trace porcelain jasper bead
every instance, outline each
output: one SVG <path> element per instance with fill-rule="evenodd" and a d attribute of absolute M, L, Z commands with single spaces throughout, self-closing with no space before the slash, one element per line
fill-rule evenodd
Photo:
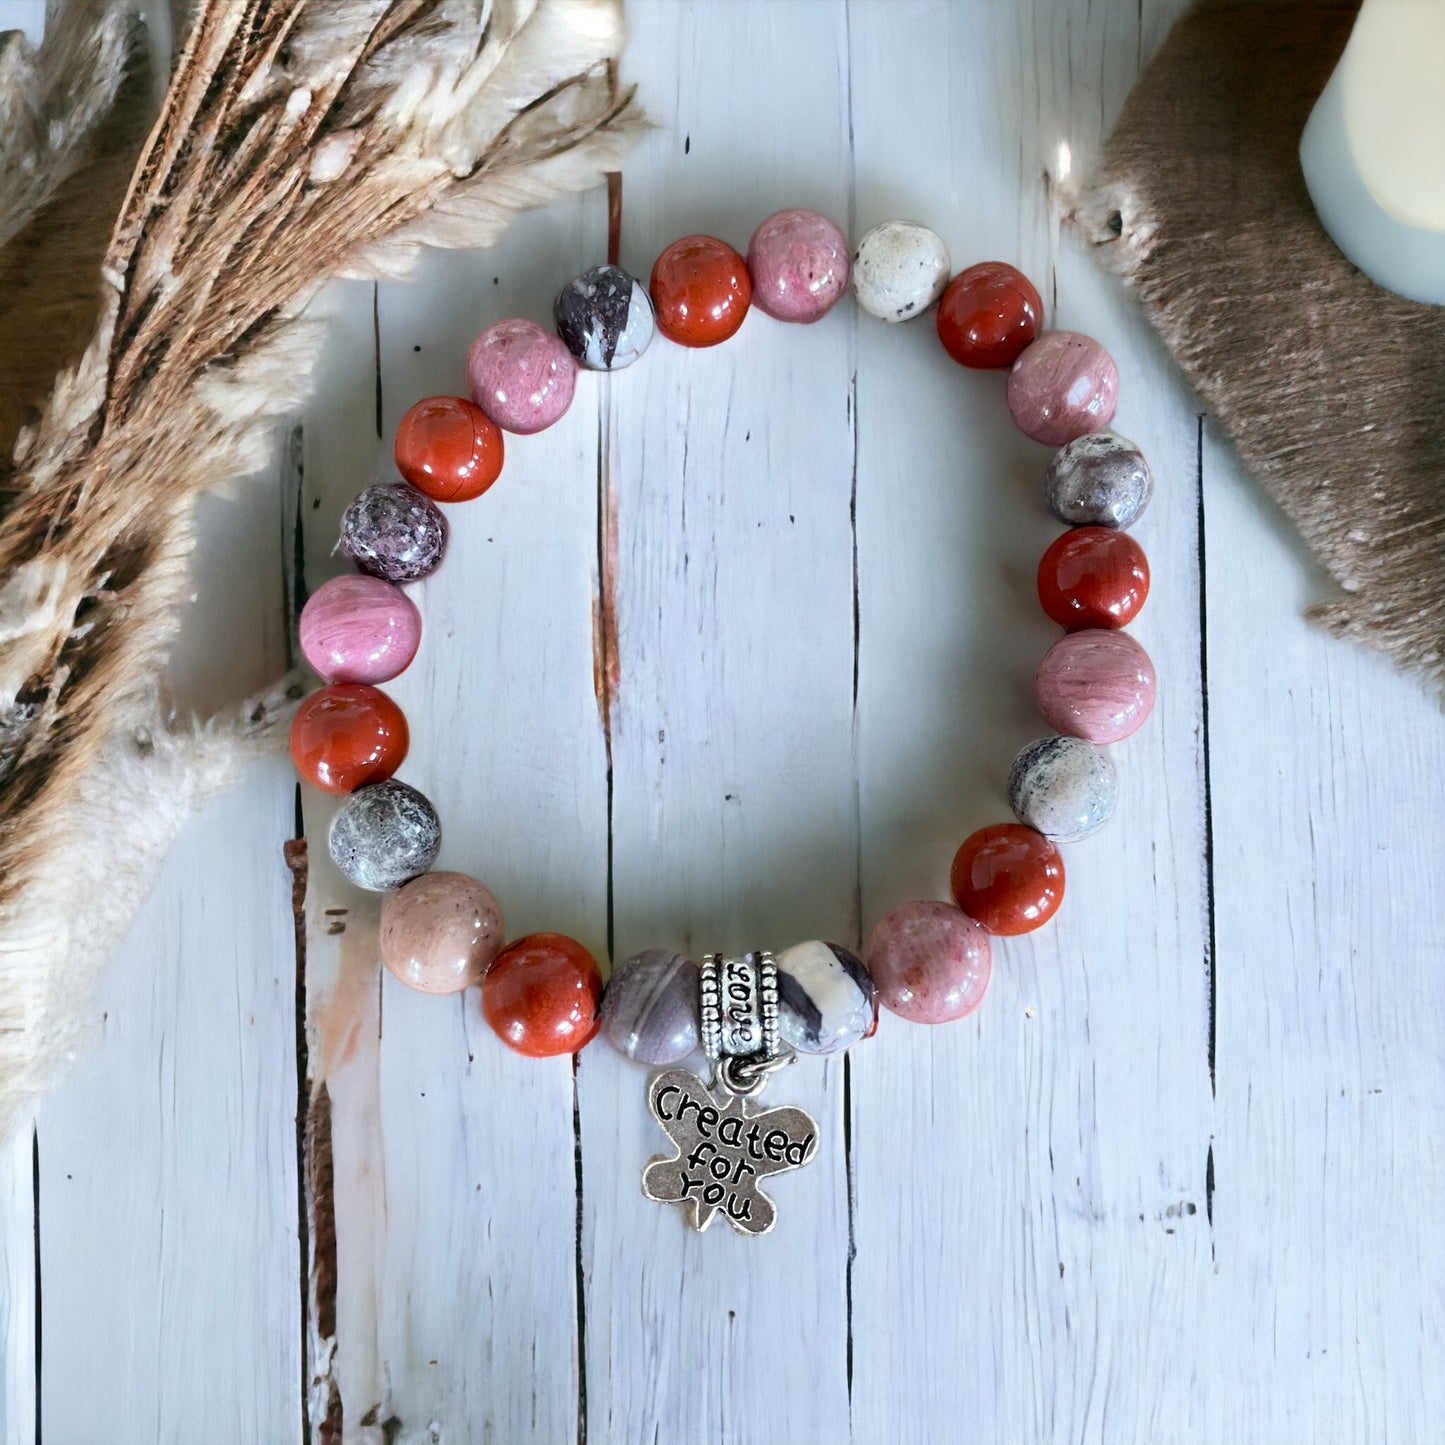
<path fill-rule="evenodd" d="M 853 259 L 853 282 L 858 304 L 867 313 L 889 323 L 900 323 L 922 314 L 942 293 L 949 281 L 950 257 L 942 238 L 917 222 L 897 220 L 879 224 L 863 235 Z"/>
<path fill-rule="evenodd" d="M 618 371 L 633 365 L 647 349 L 656 333 L 652 304 L 642 283 L 618 266 L 602 265 L 583 272 L 559 291 L 553 309 L 556 331 L 579 366 L 596 371 Z"/>
<path fill-rule="evenodd" d="M 1155 701 L 1155 673 L 1145 649 L 1126 633 L 1091 628 L 1066 635 L 1046 653 L 1035 675 L 1035 696 L 1042 715 L 1056 730 L 1097 743 L 1113 743 L 1132 734 L 1148 717 Z"/>
<path fill-rule="evenodd" d="M 753 304 L 780 321 L 810 323 L 824 316 L 844 294 L 851 274 L 847 239 L 835 223 L 815 211 L 800 209 L 780 210 L 763 221 L 751 237 L 747 258 L 753 289 Z"/>
<path fill-rule="evenodd" d="M 1056 447 L 1106 427 L 1114 415 L 1118 393 L 1118 371 L 1111 357 L 1099 343 L 1078 333 L 1052 330 L 1025 348 L 1014 363 L 1007 383 L 1007 403 L 1017 427 L 1034 440 Z"/>
<path fill-rule="evenodd" d="M 467 357 L 467 382 L 472 399 L 499 428 L 518 434 L 534 434 L 554 424 L 566 413 L 573 399 L 576 369 L 571 353 L 559 337 L 527 319 L 509 319 L 491 325 L 473 343 Z"/>
<path fill-rule="evenodd" d="M 380 922 L 380 949 L 383 964 L 400 982 L 425 993 L 450 994 L 479 983 L 504 943 L 504 927 L 500 907 L 491 892 L 480 882 L 458 872 L 434 871 L 417 877 L 389 896 L 383 904 Z"/>
<path fill-rule="evenodd" d="M 934 1025 L 970 1015 L 981 1004 L 991 976 L 991 946 L 987 932 L 977 921 L 950 904 L 932 900 L 909 902 L 887 913 L 875 926 L 868 943 L 868 967 L 882 1004 L 896 1014 L 915 1022 Z"/>
<path fill-rule="evenodd" d="M 783 1042 L 802 1053 L 821 1054 L 837 1053 L 868 1037 L 877 1030 L 877 991 L 861 959 L 839 945 L 822 941 L 809 941 L 786 949 L 776 956 L 779 999 L 779 1031 Z"/>
<path fill-rule="evenodd" d="M 1138 445 L 1115 432 L 1107 430 L 1081 436 L 1063 446 L 1052 459 L 1045 475 L 1044 489 L 1047 506 L 1060 521 L 1072 526 L 1094 525 L 1122 529 L 1129 528 L 1139 519 L 1151 500 L 1154 484 L 1151 470 Z"/>
<path fill-rule="evenodd" d="M 695 962 L 680 953 L 664 949 L 651 949 L 632 956 L 619 965 L 606 985 L 601 1012 L 601 1028 L 615 1048 L 629 1059 L 652 1065 L 667 1065 L 690 1056 L 699 1046 L 699 971 Z"/>
<path fill-rule="evenodd" d="M 1087 740 L 1069 736 L 1051 736 L 1027 744 L 1016 757 L 1008 777 L 1009 802 L 1019 822 L 1056 842 L 1074 842 L 1090 836 L 1106 823 L 1116 807 L 1119 787 L 1116 769 L 1103 749 Z"/>
<path fill-rule="evenodd" d="M 304 605 L 299 621 L 299 644 L 308 664 L 327 682 L 381 683 L 399 675 L 413 660 L 421 638 L 421 616 L 415 605 L 399 588 L 386 581 L 365 574 L 336 577 L 322 584 Z"/>

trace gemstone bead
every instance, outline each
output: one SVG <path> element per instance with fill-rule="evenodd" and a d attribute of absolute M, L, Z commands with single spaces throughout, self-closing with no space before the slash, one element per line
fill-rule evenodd
<path fill-rule="evenodd" d="M 360 571 L 393 583 L 411 582 L 427 576 L 442 562 L 449 528 L 441 512 L 427 496 L 407 482 L 371 485 L 358 494 L 342 515 L 337 550 L 352 560 Z"/>
<path fill-rule="evenodd" d="M 631 1060 L 651 1065 L 676 1063 L 694 1053 L 699 1045 L 699 972 L 697 964 L 680 953 L 665 949 L 649 949 L 626 959 L 608 980 L 601 1007 L 601 1029 L 615 1048 Z"/>
<path fill-rule="evenodd" d="M 421 615 L 411 600 L 392 583 L 366 575 L 346 575 L 324 582 L 305 603 L 299 621 L 299 644 L 308 664 L 327 682 L 379 683 L 395 677 L 410 664 L 420 643 Z"/>
<path fill-rule="evenodd" d="M 571 353 L 559 337 L 526 319 L 508 319 L 486 328 L 471 345 L 466 362 L 468 389 L 473 400 L 501 429 L 519 434 L 534 434 L 556 423 L 570 407 L 574 393 L 576 369 Z"/>
<path fill-rule="evenodd" d="M 896 219 L 873 227 L 861 239 L 853 257 L 853 283 L 859 306 L 870 315 L 891 323 L 903 322 L 923 313 L 943 292 L 949 280 L 950 260 L 947 247 L 939 236 L 919 223 Z"/>
<path fill-rule="evenodd" d="M 845 293 L 851 272 L 847 238 L 835 223 L 813 210 L 787 209 L 773 213 L 760 224 L 752 236 L 746 258 L 756 305 L 773 318 L 787 322 L 811 323 L 825 315 Z"/>
<path fill-rule="evenodd" d="M 655 336 L 655 323 L 652 304 L 642 283 L 618 266 L 601 265 L 583 272 L 560 290 L 554 302 L 554 319 L 558 335 L 578 365 L 593 371 L 613 371 L 627 368 L 640 358 Z"/>
<path fill-rule="evenodd" d="M 1055 730 L 1098 743 L 1113 743 L 1135 732 L 1152 712 L 1156 687 L 1154 668 L 1144 648 L 1126 633 L 1096 629 L 1067 634 L 1044 655 L 1035 675 L 1035 696 L 1042 715 Z"/>
<path fill-rule="evenodd" d="M 535 1057 L 574 1054 L 597 1033 L 603 990 L 601 975 L 594 957 L 579 943 L 564 935 L 543 932 L 528 935 L 503 948 L 487 972 L 482 989 L 482 1008 L 487 1021 L 503 1042 L 520 1054 Z"/>
<path fill-rule="evenodd" d="M 1118 396 L 1118 371 L 1110 355 L 1099 343 L 1074 331 L 1050 331 L 1025 348 L 1014 363 L 1007 384 L 1008 407 L 1017 427 L 1034 440 L 1057 447 L 1085 434 L 1103 430 L 1113 418 Z"/>
<path fill-rule="evenodd" d="M 975 1011 L 984 997 L 991 975 L 991 945 L 987 932 L 977 921 L 950 904 L 932 900 L 909 902 L 887 913 L 875 926 L 868 943 L 868 967 L 883 1006 L 913 1022 L 936 1024 L 964 1017 Z"/>
<path fill-rule="evenodd" d="M 1050 920 L 1062 901 L 1065 880 L 1062 857 L 1053 843 L 1033 829 L 1013 823 L 990 825 L 971 834 L 958 848 L 950 872 L 951 891 L 958 906 L 993 935 L 1017 935 L 1035 930 Z"/>
<path fill-rule="evenodd" d="M 786 949 L 776 955 L 779 995 L 779 1031 L 782 1041 L 800 1053 L 829 1054 L 844 1050 L 876 1032 L 878 1007 L 876 987 L 861 959 L 835 943 L 810 941 Z"/>
<path fill-rule="evenodd" d="M 1023 273 L 1004 262 L 983 262 L 958 273 L 943 292 L 937 312 L 937 333 L 946 352 L 961 365 L 978 369 L 1009 367 L 1037 336 L 1042 326 L 1043 306 L 1038 291 Z"/>
<path fill-rule="evenodd" d="M 482 495 L 500 475 L 504 460 L 504 438 L 498 426 L 473 402 L 461 397 L 437 396 L 417 401 L 404 415 L 395 434 L 394 455 L 397 468 L 405 479 L 435 501 L 450 503 L 468 501 Z"/>
<path fill-rule="evenodd" d="M 1154 482 L 1151 470 L 1139 446 L 1116 432 L 1105 430 L 1076 438 L 1058 450 L 1045 473 L 1045 500 L 1056 518 L 1070 525 L 1096 525 L 1122 529 L 1133 526 L 1152 498 Z"/>
<path fill-rule="evenodd" d="M 505 938 L 502 912 L 493 894 L 482 883 L 459 872 L 438 871 L 421 874 L 387 897 L 382 907 L 380 922 L 380 950 L 383 963 L 399 981 L 418 991 L 435 994 L 452 994 L 479 983 L 500 950 Z"/>
<path fill-rule="evenodd" d="M 1104 527 L 1081 527 L 1062 534 L 1044 553 L 1037 572 L 1037 588 L 1041 606 L 1050 618 L 1072 632 L 1085 628 L 1120 628 L 1135 618 L 1147 598 L 1150 578 L 1147 560 L 1141 547 L 1127 533 Z"/>
<path fill-rule="evenodd" d="M 290 749 L 298 773 L 317 786 L 331 793 L 345 793 L 389 778 L 405 759 L 409 744 L 408 724 L 400 707 L 386 693 L 365 684 L 332 684 L 313 693 L 302 702 L 291 722 Z"/>
<path fill-rule="evenodd" d="M 342 874 L 356 886 L 371 891 L 386 892 L 429 870 L 440 849 L 441 829 L 439 818 L 429 800 L 417 790 L 392 778 L 363 788 L 352 794 L 333 816 L 328 839 L 331 856 Z"/>
<path fill-rule="evenodd" d="M 1098 746 L 1081 738 L 1052 735 L 1027 744 L 1018 754 L 1008 775 L 1008 797 L 1017 820 L 1055 842 L 1071 843 L 1090 836 L 1107 822 L 1117 803 L 1119 785 L 1116 769 L 1107 754 Z"/>
<path fill-rule="evenodd" d="M 650 289 L 660 330 L 673 341 L 692 347 L 709 347 L 729 339 L 740 328 L 751 303 L 752 285 L 744 258 L 725 242 L 710 236 L 692 235 L 672 243 L 658 257 L 651 272 Z"/>

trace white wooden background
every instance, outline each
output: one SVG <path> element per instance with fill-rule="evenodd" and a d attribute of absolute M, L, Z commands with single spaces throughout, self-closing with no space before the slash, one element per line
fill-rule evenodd
<path fill-rule="evenodd" d="M 853 232 L 899 214 L 942 232 L 956 260 L 1014 259 L 1038 280 L 1054 323 L 1093 332 L 1115 352 L 1123 378 L 1118 424 L 1152 455 L 1159 493 L 1139 530 L 1156 582 L 1138 629 L 1162 678 L 1153 722 L 1117 750 L 1125 791 L 1113 825 L 1068 853 L 1069 896 L 1055 926 L 998 946 L 991 995 L 968 1023 L 930 1031 L 892 1018 L 847 1062 L 803 1062 L 774 1091 L 815 1109 L 826 1137 L 817 1163 L 776 1185 L 780 1225 L 766 1240 L 686 1233 L 680 1215 L 641 1200 L 638 1170 L 662 1141 L 643 1109 L 644 1074 L 599 1044 L 572 1065 L 510 1056 L 480 1021 L 476 997 L 421 998 L 378 975 L 369 903 L 344 890 L 313 847 L 304 965 L 298 966 L 283 843 L 294 834 L 295 783 L 279 757 L 187 829 L 96 1000 L 101 1041 L 5 1151 L 0 1176 L 0 1423 L 6 1444 L 231 1441 L 504 1442 L 1438 1442 L 1445 1402 L 1441 1265 L 1445 727 L 1434 704 L 1377 657 L 1320 636 L 1301 616 L 1328 589 L 1129 304 L 1060 226 L 1051 178 L 1080 173 L 1177 10 L 1124 3 L 635 0 L 626 66 L 658 124 L 626 165 L 622 260 L 642 275 L 668 239 L 702 229 L 744 245 L 757 219 L 783 204 L 819 207 Z M 701 949 L 860 936 L 894 902 L 944 892 L 952 848 L 974 825 L 1007 816 L 1000 784 L 1015 748 L 1041 731 L 1028 682 L 1053 633 L 1031 596 L 1036 556 L 1056 530 L 1036 501 L 1044 451 L 1009 428 L 1000 376 L 956 369 L 923 323 L 886 329 L 844 305 L 809 330 L 751 315 L 734 343 L 700 354 L 663 345 L 612 382 L 586 377 L 562 426 L 511 444 L 504 480 L 454 519 L 450 560 L 420 591 L 427 632 L 419 663 L 394 686 L 415 736 L 405 775 L 444 806 L 444 865 L 478 873 L 502 897 L 511 934 L 552 926 L 619 957 L 650 943 Z M 554 287 L 604 253 L 601 193 L 525 218 L 494 253 L 435 259 L 416 285 L 335 286 L 316 397 L 272 476 L 206 509 L 197 607 L 177 664 L 185 699 L 206 710 L 283 669 L 294 559 L 315 587 L 347 497 L 387 467 L 385 438 L 412 399 L 461 387 L 464 349 L 483 324 L 513 313 L 545 320 Z M 307 796 L 305 823 L 319 842 L 326 809 Z M 593 671 L 618 678 L 601 708 Z"/>

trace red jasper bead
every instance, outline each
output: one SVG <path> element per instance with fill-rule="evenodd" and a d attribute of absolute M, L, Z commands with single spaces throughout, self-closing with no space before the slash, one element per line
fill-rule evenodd
<path fill-rule="evenodd" d="M 1037 584 L 1039 599 L 1045 613 L 1070 632 L 1090 628 L 1122 628 L 1140 612 L 1149 592 L 1150 570 L 1143 550 L 1128 534 L 1111 528 L 1085 525 L 1062 534 L 1045 552 L 1038 567 Z"/>
<path fill-rule="evenodd" d="M 482 1010 L 489 1024 L 502 1040 L 515 1051 L 531 1058 L 577 1053 L 598 1031 L 603 986 L 600 970 L 593 956 L 579 942 L 560 934 L 542 932 L 521 937 L 499 953 L 484 976 L 482 988 Z"/>
<path fill-rule="evenodd" d="M 751 303 L 752 283 L 744 258 L 725 242 L 711 236 L 693 235 L 672 243 L 658 257 L 651 272 L 650 289 L 659 328 L 673 341 L 692 347 L 710 347 L 729 339 L 740 327 Z"/>
<path fill-rule="evenodd" d="M 964 270 L 948 284 L 939 302 L 936 322 L 940 342 L 951 357 L 963 366 L 982 369 L 1008 367 L 1037 336 L 1042 326 L 1043 310 L 1041 298 L 1032 283 L 1019 270 L 1003 262 L 983 262 Z"/>
<path fill-rule="evenodd" d="M 433 500 L 444 502 L 461 502 L 479 497 L 496 481 L 503 467 L 504 447 L 501 429 L 472 401 L 451 395 L 421 399 L 406 412 L 397 428 L 394 445 L 395 464 L 403 477 Z"/>
<path fill-rule="evenodd" d="M 327 686 L 305 698 L 294 716 L 290 732 L 290 748 L 297 771 L 304 778 L 330 793 L 346 793 L 391 777 L 405 758 L 409 747 L 409 729 L 401 708 L 385 693 L 367 684 L 347 683 Z"/>
<path fill-rule="evenodd" d="M 1064 870 L 1061 854 L 1053 843 L 1035 830 L 1018 824 L 996 824 L 978 830 L 965 840 L 955 855 L 949 877 L 956 905 L 994 935 L 1015 935 L 1032 931 L 1047 922 L 1059 908 L 1064 892 Z"/>

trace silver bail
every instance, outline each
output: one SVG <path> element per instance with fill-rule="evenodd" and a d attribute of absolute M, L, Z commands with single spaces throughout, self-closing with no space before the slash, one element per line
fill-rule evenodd
<path fill-rule="evenodd" d="M 706 954 L 700 962 L 700 1035 L 704 1051 L 714 1066 L 714 1080 L 733 1094 L 748 1096 L 761 1090 L 770 1072 L 792 1061 L 792 1055 L 780 1053 L 778 1022 L 778 981 L 775 957 L 770 951 L 757 950 L 730 957 L 718 953 Z"/>

